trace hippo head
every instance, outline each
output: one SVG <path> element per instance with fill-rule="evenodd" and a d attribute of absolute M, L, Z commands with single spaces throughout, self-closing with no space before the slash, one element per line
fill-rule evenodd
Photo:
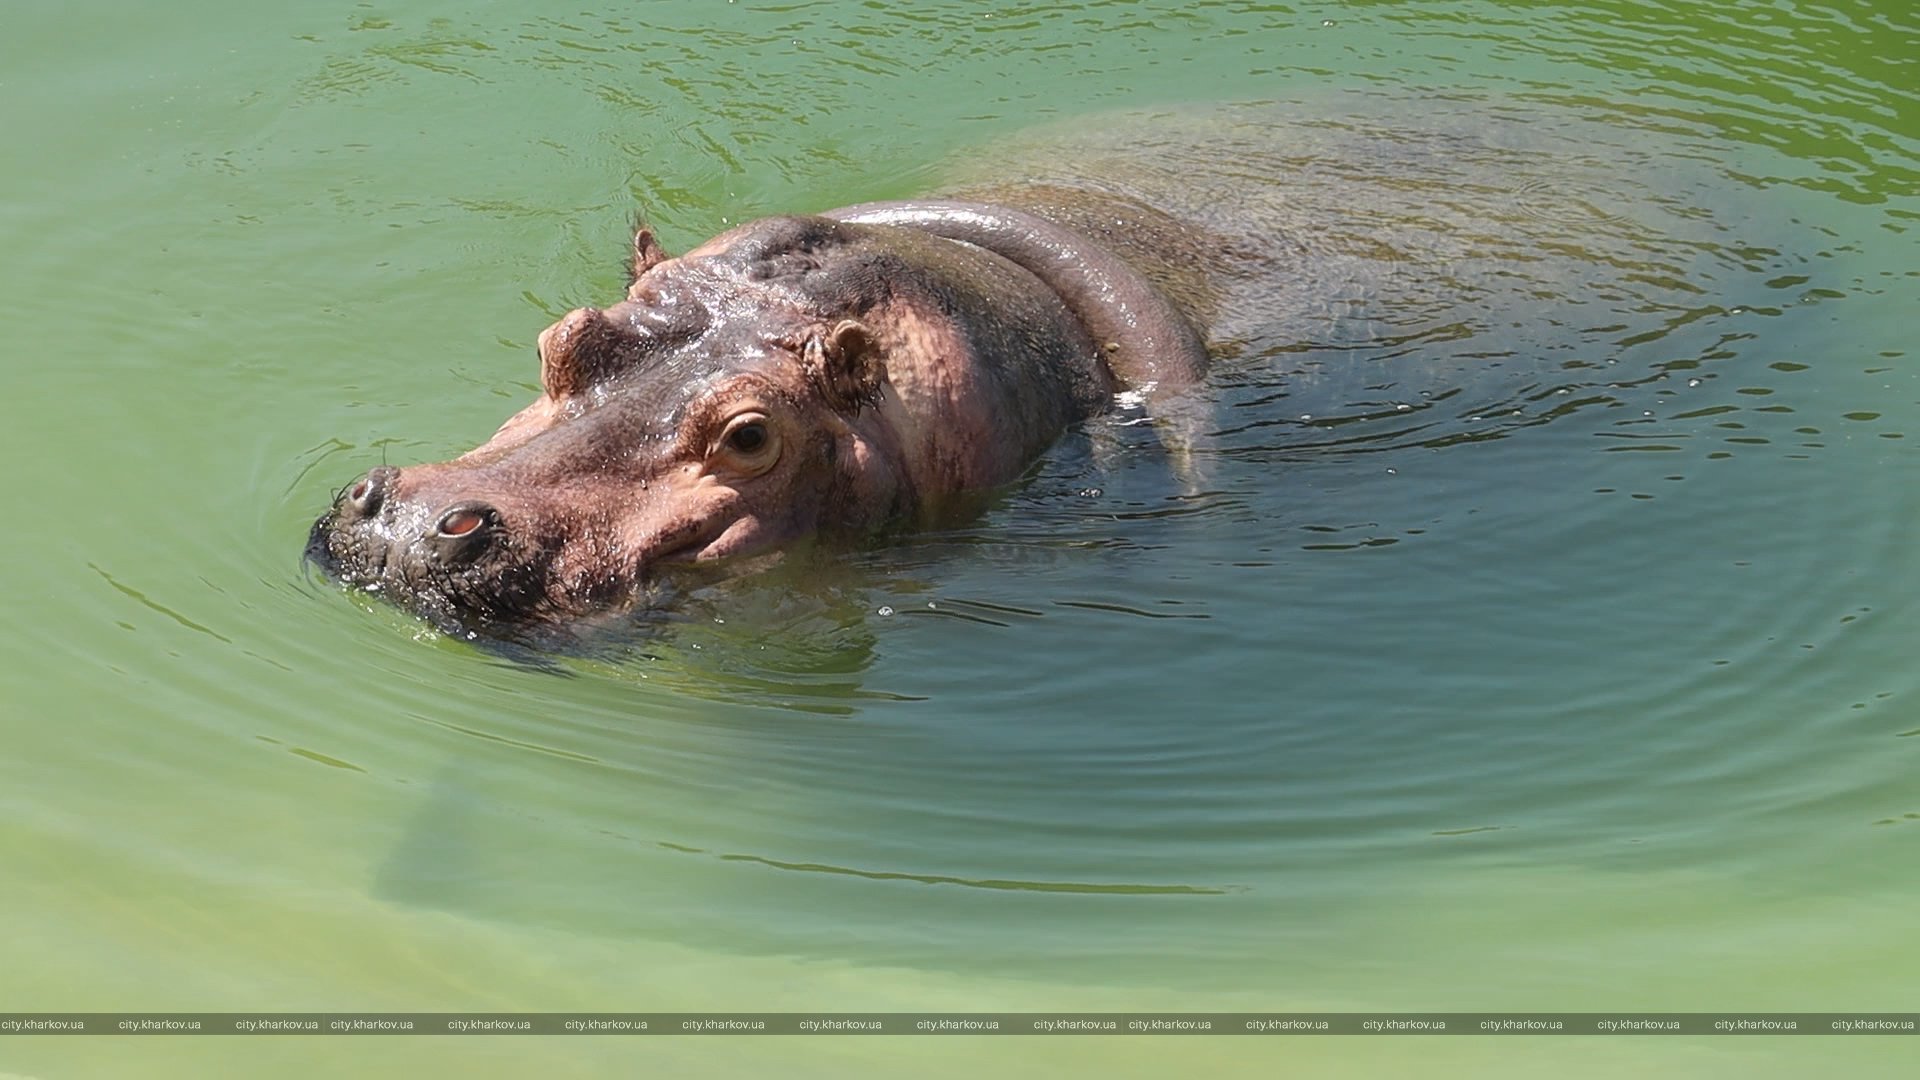
<path fill-rule="evenodd" d="M 995 409 L 974 366 L 957 363 L 1008 335 L 1038 341 L 1046 324 L 1090 347 L 1055 297 L 1032 295 L 1031 276 L 985 252 L 909 230 L 785 216 L 751 223 L 670 259 L 643 228 L 634 239 L 633 280 L 624 300 L 603 310 L 575 309 L 539 335 L 542 397 L 507 421 L 488 442 L 448 462 L 374 469 L 346 486 L 310 532 L 306 556 L 338 581 L 384 595 L 446 629 L 494 635 L 607 610 L 652 609 L 687 574 L 746 563 L 818 533 L 864 533 L 925 508 L 927 496 L 1009 480 L 1071 418 L 1064 415 L 996 418 L 1031 430 L 985 439 Z M 917 418 L 930 410 L 959 416 L 972 433 L 956 439 Z"/>

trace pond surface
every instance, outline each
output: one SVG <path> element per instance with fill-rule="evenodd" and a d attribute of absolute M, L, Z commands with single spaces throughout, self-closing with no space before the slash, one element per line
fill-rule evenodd
<path fill-rule="evenodd" d="M 1905 2 L 1673 9 L 1651 4 L 1044 5 L 666 4 L 570 12 L 535 3 L 262 6 L 196 0 L 171 5 L 15 5 L 0 44 L 0 113 L 13 152 L 0 180 L 6 451 L 13 494 L 0 608 L 0 1011 L 111 1010 L 1911 1010 L 1920 872 L 1920 368 L 1909 354 L 1920 293 L 1920 22 Z M 1340 200 L 1448 176 L 1540 252 L 1595 271 L 1476 294 L 1467 252 L 1397 265 L 1397 306 L 1359 331 L 1312 315 L 1352 299 L 1315 273 L 1272 302 L 1302 329 L 1243 338 L 1217 371 L 1194 484 L 1126 413 L 1076 433 L 973 522 L 702 599 L 665 632 L 625 651 L 535 663 L 448 638 L 302 570 L 305 530 L 339 486 L 372 465 L 442 459 L 474 445 L 537 391 L 533 336 L 567 309 L 617 296 L 628 223 L 642 209 L 675 252 L 745 218 L 905 195 L 1008 159 L 1036 125 L 1072 142 L 1116 114 L 1206 115 L 1199 102 L 1254 102 L 1302 150 L 1248 163 L 1247 189 L 1340 213 Z M 317 1075 L 453 1068 L 476 1077 L 704 1069 L 771 1075 L 1182 1070 L 1538 1075 L 1676 1068 L 1691 1076 L 1896 1075 L 1912 1044 L 1896 1040 L 691 1040 L 205 1038 L 0 1040 L 0 1075 Z M 1357 130 L 1404 153 L 1330 161 Z M 1504 149 L 1448 154 L 1462 130 Z"/>

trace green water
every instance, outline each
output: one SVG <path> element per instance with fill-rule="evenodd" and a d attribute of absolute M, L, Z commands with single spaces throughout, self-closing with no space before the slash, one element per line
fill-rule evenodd
<path fill-rule="evenodd" d="M 1920 964 L 1920 571 L 1920 371 L 1908 353 L 1920 283 L 1920 18 L 1886 0 L 1843 5 L 1079 5 L 647 4 L 596 12 L 531 5 L 11 5 L 0 19 L 0 265 L 10 519 L 0 586 L 0 1011 L 109 1010 L 1910 1010 Z M 1106 110 L 1208 101 L 1326 101 L 1335 91 L 1390 101 L 1410 128 L 1505 101 L 1612 131 L 1597 144 L 1691 169 L 1660 212 L 1720 228 L 1729 259 L 1669 288 L 1696 296 L 1590 370 L 1548 361 L 1485 394 L 1506 412 L 1276 384 L 1273 365 L 1223 369 L 1207 491 L 1185 495 L 1139 437 L 1075 439 L 968 528 L 846 560 L 824 586 L 751 590 L 632 657 L 529 666 L 450 641 L 302 573 L 304 531 L 339 486 L 373 464 L 441 459 L 475 444 L 534 393 L 533 335 L 568 308 L 614 296 L 626 223 L 642 205 L 674 251 L 747 217 L 908 194 L 954 154 Z M 0 1072 L 37 1077 L 463 1073 L 476 1076 L 1221 1073 L 1344 1075 L 1906 1075 L 1920 1053 L 1908 1039 L 734 1040 L 0 1037 Z"/>

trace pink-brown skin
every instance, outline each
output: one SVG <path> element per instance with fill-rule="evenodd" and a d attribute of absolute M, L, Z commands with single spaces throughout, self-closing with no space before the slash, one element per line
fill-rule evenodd
<path fill-rule="evenodd" d="M 632 284 L 625 299 L 603 310 L 575 309 L 539 336 L 543 396 L 504 423 L 489 441 L 450 462 L 374 470 L 347 488 L 312 529 L 307 554 L 336 579 L 387 595 L 448 629 L 500 634 L 599 613 L 651 608 L 665 600 L 677 567 L 738 565 L 810 536 L 855 537 L 937 516 L 948 497 L 1013 480 L 1070 424 L 1106 408 L 1128 363 L 1158 380 L 1196 376 L 1205 359 L 1196 333 L 1139 278 L 1095 246 L 1084 255 L 1100 294 L 1008 243 L 985 239 L 1013 257 L 935 230 L 943 206 L 961 207 L 962 233 L 986 220 L 1033 243 L 1038 229 L 1050 259 L 1072 263 L 1071 238 L 1013 210 L 928 202 L 835 212 L 885 223 L 834 220 L 833 216 L 762 219 L 724 234 L 679 258 L 667 257 L 644 228 L 635 236 Z M 1168 354 L 1169 314 L 1185 351 Z"/>

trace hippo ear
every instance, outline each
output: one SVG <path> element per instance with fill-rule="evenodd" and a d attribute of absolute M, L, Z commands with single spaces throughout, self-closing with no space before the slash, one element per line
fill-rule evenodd
<path fill-rule="evenodd" d="M 855 320 L 844 320 L 824 333 L 817 333 L 809 338 L 804 350 L 805 365 L 810 378 L 830 405 L 838 411 L 847 414 L 857 413 L 864 406 L 877 403 L 886 375 L 884 362 L 879 348 L 868 328 Z"/>
<path fill-rule="evenodd" d="M 557 403 L 602 381 L 623 364 L 625 349 L 619 335 L 598 309 L 580 308 L 572 311 L 539 335 L 537 347 L 541 362 L 541 382 L 546 394 Z"/>
<path fill-rule="evenodd" d="M 632 246 L 632 256 L 629 271 L 629 287 L 651 268 L 667 261 L 670 257 L 658 243 L 651 229 L 643 223 L 636 223 Z"/>

